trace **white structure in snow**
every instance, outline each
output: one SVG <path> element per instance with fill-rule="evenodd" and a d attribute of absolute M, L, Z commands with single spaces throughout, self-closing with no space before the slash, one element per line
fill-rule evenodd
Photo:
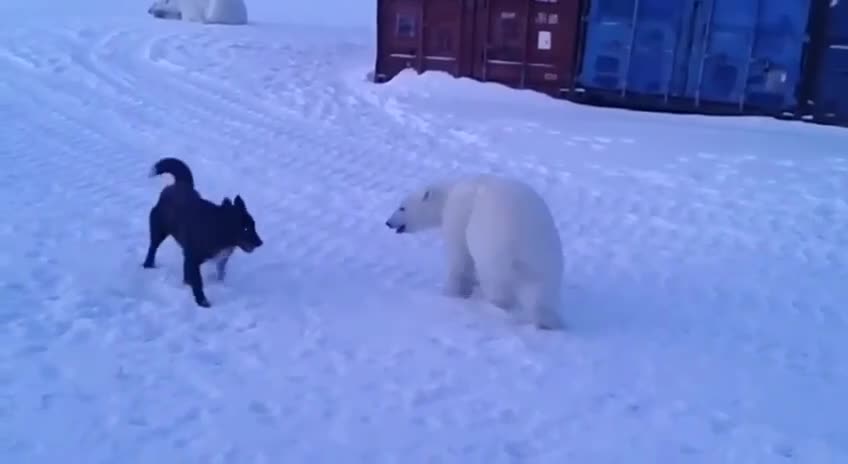
<path fill-rule="evenodd" d="M 157 18 L 168 19 L 175 19 L 212 24 L 219 24 L 242 25 L 247 23 L 248 19 L 247 9 L 244 0 L 155 0 L 147 12 Z"/>

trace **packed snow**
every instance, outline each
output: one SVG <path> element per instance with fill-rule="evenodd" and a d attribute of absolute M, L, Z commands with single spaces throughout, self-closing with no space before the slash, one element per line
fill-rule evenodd
<path fill-rule="evenodd" d="M 580 106 L 533 93 L 434 74 L 403 73 L 385 85 L 367 80 L 374 61 L 373 2 L 334 1 L 350 15 L 325 2 L 248 1 L 249 25 L 219 26 L 151 18 L 143 2 L 8 0 L 0 4 L 0 245 L 0 462 L 7 463 L 543 463 L 848 463 L 848 271 L 848 130 L 767 119 L 664 115 Z M 518 323 L 479 299 L 457 300 L 440 295 L 446 260 L 438 237 L 394 235 L 383 222 L 410 187 L 450 174 L 494 172 L 523 179 L 544 195 L 555 216 L 564 246 L 563 331 L 542 331 Z M 206 277 L 210 309 L 198 308 L 182 281 L 180 248 L 170 239 L 160 248 L 157 270 L 141 268 L 147 244 L 147 212 L 170 177 L 148 178 L 151 163 L 163 156 L 179 156 L 191 165 L 201 194 L 214 201 L 241 193 L 250 207 L 265 245 L 251 255 L 235 253 L 224 282 Z"/>

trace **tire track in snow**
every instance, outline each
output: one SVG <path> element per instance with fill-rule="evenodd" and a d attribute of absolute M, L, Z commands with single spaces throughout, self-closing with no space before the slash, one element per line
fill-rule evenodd
<path fill-rule="evenodd" d="M 132 92 L 132 82 L 128 79 L 115 79 L 106 77 L 106 80 L 113 83 L 114 87 L 118 88 L 120 92 Z M 223 125 L 220 121 L 220 115 L 227 113 L 218 112 L 216 118 L 205 124 Z M 232 140 L 221 138 L 212 142 L 218 144 L 226 144 Z M 240 128 L 246 131 L 252 129 L 253 125 L 241 123 Z M 211 112 L 204 110 L 199 112 L 201 117 L 209 117 Z M 108 71 L 100 71 L 98 70 L 94 73 L 101 76 L 107 76 Z M 94 64 L 87 63 L 88 67 L 96 69 L 101 66 L 95 62 Z M 103 46 L 108 46 L 108 40 L 100 40 L 97 42 Z M 110 34 L 110 38 L 122 37 L 125 34 Z M 238 144 L 231 143 L 234 151 L 239 148 Z M 163 119 L 167 119 L 164 114 L 164 107 L 160 113 Z M 202 104 L 194 104 L 195 107 L 203 109 Z M 97 50 L 93 50 L 92 56 L 96 55 Z M 124 54 L 131 55 L 128 49 Z M 229 107 L 225 109 L 231 111 L 233 107 Z M 122 80 L 126 84 L 119 84 Z M 174 115 L 172 113 L 171 118 L 174 119 Z M 344 226 L 350 226 L 350 224 L 344 224 Z M 181 118 L 176 115 L 176 119 Z M 180 91 L 185 92 L 184 88 Z M 331 252 L 336 250 L 328 250 Z M 306 143 L 301 146 L 306 146 Z M 126 86 L 121 88 L 122 85 Z"/>
<path fill-rule="evenodd" d="M 270 133 L 272 130 L 269 125 L 262 112 L 258 110 L 251 109 L 245 114 L 249 115 L 253 122 L 249 126 L 254 127 L 256 126 L 263 127 Z M 238 109 L 239 105 L 231 99 L 219 97 L 221 101 L 221 112 L 225 110 L 230 113 Z M 195 100 L 199 102 L 209 102 L 210 95 L 214 95 L 215 89 L 210 88 L 206 91 L 196 93 Z M 315 146 L 314 139 L 301 142 L 300 147 Z M 332 184 L 343 183 L 348 179 L 339 178 Z M 305 166 L 296 166 L 298 172 L 302 172 Z M 182 83 L 181 91 L 188 90 L 185 83 Z M 202 114 L 205 116 L 210 116 L 205 110 Z M 110 81 L 116 82 L 120 82 L 121 80 L 110 79 Z M 330 250 L 326 252 L 337 252 L 340 250 Z M 172 40 L 160 38 L 156 40 Z M 100 41 L 108 45 L 108 41 Z M 336 147 L 332 152 L 339 151 Z M 203 104 L 196 105 L 202 108 Z M 317 250 L 311 249 L 314 254 Z M 124 82 L 131 82 L 128 79 Z M 100 75 L 106 75 L 101 72 Z M 339 163 L 343 165 L 348 163 Z"/>
<path fill-rule="evenodd" d="M 108 140 L 106 129 L 100 129 L 84 117 L 85 109 L 84 99 L 78 99 L 72 104 L 68 105 L 73 97 L 68 95 L 67 90 L 54 88 L 51 93 L 43 93 L 38 99 L 31 102 L 30 112 L 52 108 L 49 117 L 43 121 L 42 129 L 47 130 L 48 140 L 60 140 L 63 134 L 49 128 L 63 128 L 79 133 L 76 148 L 95 140 L 98 145 L 114 145 L 115 140 Z M 88 70 L 88 76 L 95 76 L 98 80 L 93 87 L 102 89 L 113 103 L 136 106 L 139 101 L 144 101 L 146 96 L 133 81 L 125 76 L 117 76 L 118 70 L 106 67 L 95 58 L 100 51 L 95 48 L 86 54 L 80 53 L 75 55 L 74 63 Z M 207 124 L 219 124 L 223 111 L 239 114 L 238 109 L 230 99 L 222 98 L 216 101 L 208 94 L 199 93 L 186 85 L 176 86 L 177 91 L 172 91 L 171 95 L 183 94 L 183 100 L 174 99 L 168 101 L 168 105 L 173 105 L 178 102 L 190 102 L 189 109 L 181 111 L 194 113 L 199 121 L 203 121 Z M 114 340 L 154 340 L 162 335 L 162 329 L 156 329 L 152 339 L 149 329 L 140 332 L 121 330 L 116 327 L 149 327 L 151 323 L 158 325 L 146 316 L 138 316 L 126 315 L 115 318 L 113 312 L 111 324 L 117 329 L 105 329 L 106 336 Z M 313 240 L 305 245 L 302 252 L 314 256 L 316 260 L 323 261 L 328 256 L 337 256 L 336 260 L 345 260 L 345 256 L 356 256 L 357 251 L 362 251 L 361 247 L 355 250 L 353 246 L 336 244 L 325 236 L 312 233 Z M 87 172 L 75 176 L 77 185 L 71 183 L 66 187 L 84 192 L 90 187 L 95 188 L 86 195 L 92 195 L 102 201 L 107 199 L 111 187 L 98 183 L 106 176 L 101 172 L 95 175 Z M 266 138 L 270 136 L 270 123 L 261 119 L 264 115 L 258 112 L 250 112 L 246 113 L 242 111 L 242 121 L 247 118 L 249 123 L 239 122 L 239 127 L 248 130 L 264 127 L 267 132 L 263 134 Z M 347 174 L 343 170 L 330 171 L 331 179 L 325 183 L 337 186 L 351 181 L 343 177 Z M 320 144 L 318 136 L 302 136 L 296 147 L 304 149 Z M 98 46 L 113 50 L 109 40 L 125 39 L 126 35 L 116 32 L 97 42 Z M 65 158 L 69 167 L 79 162 L 74 151 L 65 147 L 63 151 L 54 146 L 55 153 L 65 152 Z M 143 111 L 150 112 L 151 108 L 167 121 L 165 105 L 145 105 Z M 320 345 L 326 343 L 324 336 L 312 340 L 313 347 L 306 352 L 320 352 Z M 320 230 L 320 215 L 301 212 L 300 216 L 305 218 L 307 223 L 317 221 Z M 45 159 L 45 164 L 37 169 L 46 172 L 56 169 L 55 162 Z M 103 158 L 103 162 L 113 165 L 129 162 L 109 156 Z M 73 315 L 61 310 L 54 323 L 59 324 Z M 340 195 L 337 210 L 347 210 L 350 198 L 342 199 Z M 184 344 L 171 344 L 172 348 L 178 353 L 188 354 L 194 351 L 179 347 Z M 386 275 L 402 274 L 384 263 L 382 272 Z M 22 93 L 34 93 L 38 86 L 16 89 Z M 338 225 L 343 229 L 350 229 L 356 222 L 348 221 Z M 320 188 L 312 187 L 316 199 L 320 196 Z M 307 170 L 305 166 L 294 166 L 294 172 Z M 330 155 L 341 153 L 341 148 L 332 148 Z M 69 299 L 62 304 L 74 306 L 74 299 Z M 211 142 L 227 144 L 223 137 Z M 55 369 L 55 364 L 43 364 L 47 369 Z M 101 315 L 99 321 L 100 325 L 108 322 Z M 120 97 L 133 92 L 134 98 Z M 219 110 L 209 110 L 208 106 L 218 106 Z M 312 322 L 313 330 L 320 326 Z M 170 118 L 181 117 L 170 113 Z M 125 356 L 132 356 L 132 351 L 128 351 Z M 315 129 L 300 125 L 304 129 Z M 69 108 L 77 108 L 69 113 Z M 186 100 L 185 95 L 193 97 Z M 229 142 L 235 147 L 235 142 Z"/>
<path fill-rule="evenodd" d="M 379 158 L 368 165 L 363 165 L 362 160 L 375 159 L 372 145 L 365 142 L 382 138 L 361 134 L 354 136 L 342 133 L 332 126 L 316 126 L 291 117 L 291 113 L 269 114 L 268 108 L 234 94 L 224 86 L 216 85 L 209 79 L 199 78 L 183 78 L 187 73 L 183 71 L 180 78 L 167 79 L 168 85 L 173 86 L 182 96 L 191 95 L 194 100 L 203 102 L 204 108 L 213 105 L 220 107 L 214 114 L 227 114 L 240 121 L 246 121 L 244 129 L 277 140 L 288 152 L 301 154 L 285 160 L 292 173 L 291 184 L 302 182 L 305 174 L 315 183 L 311 190 L 316 194 L 324 194 L 321 187 L 334 192 L 342 185 L 346 186 L 345 191 L 338 194 L 339 211 L 343 211 L 360 194 L 364 198 L 391 191 L 390 183 L 399 184 L 401 179 L 414 178 L 414 166 L 389 157 Z M 389 210 L 382 210 L 369 218 L 362 215 L 348 219 L 342 218 L 345 222 L 338 224 L 336 218 L 321 223 L 324 213 L 309 211 L 299 212 L 310 219 L 307 223 L 318 221 L 316 227 L 343 233 L 358 224 L 366 224 L 369 231 L 380 229 L 383 217 Z M 159 37 L 145 45 L 142 49 L 149 50 L 144 56 L 156 55 L 155 49 L 165 43 L 179 42 L 174 38 L 163 38 Z M 363 271 L 375 265 L 383 272 L 403 273 L 398 269 L 386 269 L 386 263 L 380 262 L 363 263 Z M 335 241 L 318 236 L 311 242 L 325 246 L 342 246 Z M 315 249 L 313 255 L 319 257 L 328 254 L 340 255 L 341 250 L 329 249 Z M 259 176 L 268 171 L 260 167 L 261 172 L 249 168 L 245 173 L 250 176 Z M 273 183 L 286 185 L 288 178 L 279 179 L 279 171 Z M 373 175 L 387 170 L 393 173 L 391 178 Z M 351 256 L 357 255 L 352 249 L 344 252 Z M 169 69 L 174 69 L 176 65 L 169 65 Z"/>
<path fill-rule="evenodd" d="M 542 156 L 502 153 L 489 160 L 458 154 L 455 162 L 427 151 L 439 149 L 458 153 L 468 147 L 431 140 L 453 123 L 445 122 L 407 131 L 408 140 L 390 140 L 407 122 L 382 125 L 380 108 L 358 112 L 359 124 L 348 127 L 309 118 L 352 110 L 332 101 L 319 111 L 275 109 L 221 81 L 184 72 L 178 63 L 164 70 L 145 60 L 148 47 L 166 51 L 174 44 L 207 36 L 178 33 L 146 39 L 144 31 L 88 31 L 80 35 L 98 45 L 90 51 L 82 40 L 70 65 L 84 68 L 94 84 L 84 95 L 94 97 L 102 89 L 105 105 L 117 105 L 121 113 L 138 112 L 134 122 L 152 137 L 189 139 L 191 147 L 214 147 L 196 158 L 200 184 L 244 188 L 268 220 L 279 255 L 300 267 L 287 275 L 289 264 L 267 255 L 236 260 L 240 269 L 226 285 L 210 287 L 220 311 L 200 314 L 190 305 L 175 307 L 174 301 L 188 300 L 173 271 L 139 275 L 122 284 L 82 284 L 83 295 L 53 270 L 46 284 L 55 297 L 64 292 L 68 300 L 36 307 L 32 314 L 47 314 L 52 324 L 38 324 L 31 313 L 18 325 L 48 341 L 42 346 L 24 346 L 35 360 L 2 385 L 28 394 L 0 423 L 23 426 L 28 412 L 39 411 L 45 428 L 60 428 L 69 442 L 84 443 L 102 459 L 179 451 L 204 463 L 228 456 L 240 462 L 265 450 L 280 450 L 279 437 L 332 435 L 334 442 L 285 443 L 289 454 L 307 456 L 361 436 L 379 437 L 385 429 L 410 431 L 417 441 L 388 446 L 399 455 L 492 462 L 581 459 L 611 454 L 608 440 L 583 447 L 583 456 L 545 455 L 543 445 L 584 442 L 615 430 L 627 439 L 641 437 L 646 423 L 660 426 L 664 443 L 643 444 L 638 454 L 651 455 L 650 445 L 669 450 L 669 462 L 679 458 L 676 447 L 704 462 L 722 462 L 722 446 L 758 443 L 751 462 L 773 462 L 777 456 L 816 448 L 794 429 L 764 412 L 769 400 L 741 406 L 728 415 L 713 408 L 727 401 L 694 400 L 677 402 L 659 396 L 657 381 L 675 385 L 684 398 L 699 398 L 700 388 L 671 377 L 664 365 L 698 366 L 698 373 L 714 371 L 724 361 L 746 357 L 772 364 L 751 371 L 773 374 L 772 367 L 825 369 L 841 361 L 814 357 L 814 363 L 782 344 L 766 346 L 757 341 L 755 329 L 731 320 L 726 338 L 712 338 L 699 327 L 670 338 L 668 333 L 705 319 L 671 314 L 694 298 L 728 306 L 727 312 L 746 306 L 745 295 L 723 302 L 718 290 L 689 276 L 669 276 L 678 267 L 668 266 L 661 285 L 651 288 L 650 276 L 628 275 L 643 255 L 623 253 L 630 247 L 650 253 L 659 242 L 681 238 L 680 230 L 655 235 L 620 218 L 622 198 L 633 193 L 632 204 L 666 190 L 645 187 L 646 176 L 626 177 L 641 188 L 619 191 L 591 176 L 573 188 L 553 191 L 574 196 L 557 202 L 583 211 L 569 230 L 575 236 L 621 229 L 610 237 L 616 244 L 584 240 L 595 251 L 576 253 L 575 271 L 601 278 L 598 306 L 632 308 L 631 296 L 647 306 L 621 313 L 622 317 L 666 305 L 667 313 L 653 315 L 671 327 L 651 328 L 639 315 L 599 339 L 610 347 L 599 349 L 589 337 L 547 343 L 532 335 L 518 340 L 513 331 L 468 309 L 428 295 L 402 295 L 404 287 L 433 285 L 441 275 L 433 259 L 414 271 L 400 256 L 414 256 L 412 246 L 378 238 L 384 197 L 406 188 L 406 180 L 447 171 L 457 163 L 491 167 L 511 155 L 535 183 L 546 175 L 530 168 Z M 53 84 L 51 92 L 28 102 L 18 99 L 15 109 L 29 117 L 46 108 L 48 116 L 15 123 L 36 146 L 61 158 L 18 155 L 12 163 L 52 177 L 67 171 L 68 185 L 107 202 L 120 192 L 122 204 L 150 202 L 146 188 L 98 184 L 116 166 L 142 163 L 129 155 L 111 153 L 129 143 L 134 128 L 119 120 L 104 125 L 87 122 L 85 97 L 70 98 L 74 89 L 46 78 L 12 87 L 17 95 L 34 94 Z M 134 284 L 168 281 L 134 298 L 114 299 L 113 308 L 97 308 L 98 298 L 136 291 Z M 218 421 L 241 424 L 251 437 L 223 434 L 202 425 Z M 728 385 L 764 385 L 745 369 L 722 380 Z M 37 205 L 70 217 L 81 212 L 70 203 L 48 202 Z M 434 314 L 423 315 L 385 306 L 416 300 Z M 84 379 L 61 354 L 76 355 L 92 366 Z M 678 218 L 684 210 L 637 210 L 635 216 Z M 117 379 L 122 389 L 96 401 L 97 385 Z M 291 100 L 328 99 L 318 84 Z M 343 309 L 323 291 L 333 285 L 351 305 Z M 181 407 L 159 412 L 147 405 L 168 397 Z M 276 273 L 271 289 L 254 276 L 266 268 Z M 683 337 L 695 337 L 698 352 L 680 351 Z M 446 445 L 433 450 L 419 440 L 426 433 Z M 653 359 L 628 358 L 627 347 L 639 347 Z M 684 249 L 670 247 L 665 264 L 683 258 Z M 74 169 L 83 156 L 98 158 L 89 170 Z M 86 230 L 69 233 L 68 246 L 79 245 Z M 107 224 L 118 213 L 103 209 L 95 212 Z M 400 152 L 374 156 L 385 144 L 393 144 Z M 115 446 L 93 442 L 95 436 L 114 436 Z M 719 212 L 710 212 L 693 223 L 717 221 Z M 351 243 L 333 243 L 332 236 L 350 234 Z M 98 355 L 78 348 L 81 340 L 97 348 Z M 53 249 L 31 248 L 36 261 Z M 72 410 L 85 426 L 67 424 Z M 680 428 L 698 431 L 681 442 Z M 72 385 L 70 399 L 54 388 Z M 830 396 L 824 388 L 796 390 Z M 319 282 L 321 292 L 305 287 L 304 282 Z M 487 431 L 472 438 L 457 430 Z M 626 378 L 626 387 L 605 382 Z M 64 147 L 66 131 L 77 134 Z M 434 332 L 421 344 L 421 330 Z M 380 322 L 379 332 L 362 322 Z M 22 445 L 38 448 L 37 437 Z M 123 246 L 139 243 L 114 237 Z M 753 353 L 729 352 L 742 346 Z M 756 426 L 757 422 L 777 424 L 772 428 Z M 775 296 L 781 314 L 785 302 Z M 321 372 L 326 383 L 313 380 Z M 621 358 L 635 362 L 622 367 Z"/>
<path fill-rule="evenodd" d="M 190 81 L 192 88 L 187 90 L 201 92 L 203 99 L 215 98 L 226 101 L 228 111 L 248 111 L 242 116 L 252 118 L 254 124 L 263 127 L 269 115 L 281 123 L 268 129 L 278 131 L 280 126 L 292 127 L 286 137 L 297 137 L 315 133 L 320 126 L 320 137 L 303 141 L 311 146 L 323 146 L 330 140 L 340 140 L 344 142 L 328 152 L 335 161 L 319 164 L 310 159 L 310 164 L 326 169 L 335 166 L 348 166 L 343 161 L 352 160 L 361 163 L 363 159 L 375 159 L 373 141 L 394 141 L 399 128 L 410 135 L 401 142 L 395 150 L 385 150 L 395 156 L 383 156 L 372 162 L 373 170 L 384 171 L 389 170 L 399 177 L 408 178 L 422 175 L 409 167 L 410 163 L 430 167 L 435 175 L 445 171 L 444 157 L 429 156 L 434 152 L 445 151 L 450 147 L 440 142 L 438 133 L 424 132 L 409 132 L 406 127 L 387 124 L 383 111 L 360 111 L 369 109 L 371 105 L 363 105 L 361 100 L 353 96 L 346 99 L 338 95 L 347 88 L 332 80 L 334 75 L 340 72 L 336 69 L 302 75 L 299 67 L 291 71 L 292 75 L 282 77 L 291 83 L 294 92 L 304 95 L 301 105 L 292 109 L 258 98 L 248 98 L 244 91 L 219 78 L 189 69 L 168 59 L 167 44 L 171 40 L 158 38 L 150 45 L 149 60 L 183 76 L 190 75 L 185 81 Z M 336 122 L 333 118 L 329 119 L 310 117 L 310 107 L 316 105 L 333 109 L 322 110 L 321 114 L 339 114 L 361 109 L 357 114 L 357 118 L 371 123 L 352 125 L 346 121 Z M 465 164 L 478 165 L 481 159 L 475 154 L 464 150 L 455 152 L 458 160 L 451 165 L 457 168 Z M 371 178 L 369 170 L 362 169 L 365 177 L 357 179 L 354 185 L 367 185 Z M 218 48 L 211 41 L 204 44 L 203 50 Z M 314 82 L 322 82 L 320 86 L 315 87 L 312 94 L 308 93 Z M 263 63 L 250 63 L 257 66 L 256 72 L 261 72 Z M 179 80 L 172 85 L 184 86 L 186 82 Z M 183 58 L 189 61 L 197 61 L 197 56 Z M 326 56 L 317 50 L 311 55 Z M 363 126 L 368 128 L 363 134 Z"/>
<path fill-rule="evenodd" d="M 710 329 L 721 351 L 731 352 L 739 344 L 749 347 L 751 359 L 767 359 L 774 368 L 795 371 L 800 366 L 785 359 L 806 360 L 801 368 L 807 375 L 845 376 L 845 368 L 833 368 L 834 353 L 799 344 L 789 349 L 784 343 L 775 344 L 768 339 L 786 340 L 785 334 L 762 334 L 757 322 L 772 317 L 769 310 L 760 311 L 746 302 L 761 297 L 764 288 L 789 289 L 775 302 L 783 314 L 794 314 L 793 305 L 806 310 L 791 316 L 802 324 L 810 324 L 810 309 L 814 307 L 815 323 L 823 331 L 834 334 L 847 325 L 845 315 L 837 312 L 824 316 L 833 295 L 820 295 L 792 285 L 786 267 L 773 265 L 782 251 L 773 254 L 745 276 L 743 270 L 734 270 L 739 279 L 728 279 L 729 270 L 734 269 L 734 263 L 715 261 L 721 256 L 732 256 L 757 262 L 758 247 L 774 245 L 773 238 L 794 236 L 800 241 L 777 242 L 791 253 L 799 247 L 816 251 L 801 258 L 801 264 L 812 269 L 833 269 L 835 249 L 821 248 L 821 240 L 789 233 L 802 223 L 819 222 L 815 217 L 798 218 L 797 203 L 790 207 L 792 216 L 787 217 L 786 199 L 758 198 L 764 182 L 752 181 L 751 173 L 732 170 L 733 176 L 716 176 L 717 190 L 731 193 L 721 196 L 693 195 L 696 185 L 676 170 L 650 171 L 599 162 L 585 170 L 583 158 L 575 159 L 572 152 L 556 153 L 554 149 L 567 133 L 544 122 L 534 129 L 534 138 L 547 131 L 554 135 L 534 141 L 540 152 L 526 153 L 526 146 L 508 142 L 501 145 L 494 159 L 511 166 L 508 171 L 526 173 L 526 179 L 544 189 L 545 183 L 538 178 L 569 173 L 566 185 L 551 185 L 550 196 L 570 208 L 557 212 L 558 222 L 566 240 L 566 255 L 583 269 L 572 269 L 588 276 L 607 275 L 607 287 L 642 293 L 655 286 L 655 296 L 642 295 L 642 300 L 673 301 L 680 301 L 674 311 L 648 318 L 624 311 L 615 318 L 654 324 L 663 319 L 684 333 L 704 319 L 699 305 L 683 304 L 694 300 L 716 307 L 716 325 Z M 414 91 L 406 93 L 389 86 L 376 90 L 358 88 L 360 84 L 351 84 L 378 108 L 390 103 L 415 106 L 428 132 L 446 133 L 461 123 L 472 134 L 487 133 L 505 117 L 498 115 L 479 118 L 477 123 L 466 122 L 472 118 L 427 111 L 435 107 Z M 740 206 L 727 203 L 726 198 L 747 199 L 751 214 L 740 214 Z M 736 320 L 733 336 L 727 336 L 726 320 Z M 455 144 L 477 150 L 474 143 L 459 141 Z M 821 230 L 839 233 L 832 225 L 822 224 Z M 625 302 L 634 298 L 621 297 L 620 308 L 630 307 Z M 841 241 L 832 235 L 828 242 L 834 247 Z M 594 262 L 599 269 L 585 269 Z M 589 231 L 602 232 L 591 238 Z M 681 313 L 689 306 L 694 312 Z M 582 219 L 572 212 L 582 212 Z"/>

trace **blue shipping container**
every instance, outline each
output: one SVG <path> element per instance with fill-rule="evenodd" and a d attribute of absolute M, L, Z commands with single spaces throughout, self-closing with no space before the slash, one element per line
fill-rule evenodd
<path fill-rule="evenodd" d="M 688 100 L 690 106 L 699 107 L 706 103 L 733 105 L 740 111 L 750 108 L 774 112 L 796 107 L 795 93 L 799 83 L 811 0 L 590 0 L 582 67 L 577 83 L 586 88 L 613 91 L 623 96 L 631 94 Z"/>
<path fill-rule="evenodd" d="M 686 42 L 683 38 L 683 20 L 691 6 L 687 0 L 591 0 L 587 20 L 587 27 L 583 53 L 583 65 L 577 80 L 582 86 L 612 91 L 666 96 L 677 93 L 674 89 L 675 63 L 681 52 L 678 48 Z"/>
<path fill-rule="evenodd" d="M 848 59 L 848 0 L 828 1 L 827 11 L 823 16 L 824 22 L 813 27 L 824 27 L 820 43 L 816 44 L 819 49 L 820 62 L 815 73 L 811 75 L 813 90 L 813 105 L 817 117 L 824 119 L 831 119 L 848 120 Z"/>

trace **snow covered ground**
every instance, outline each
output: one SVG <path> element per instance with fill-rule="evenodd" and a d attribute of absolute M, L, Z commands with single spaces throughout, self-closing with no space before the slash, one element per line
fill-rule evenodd
<path fill-rule="evenodd" d="M 762 119 L 671 116 L 582 107 L 525 92 L 435 75 L 404 75 L 380 87 L 364 80 L 373 63 L 373 31 L 305 24 L 321 16 L 293 16 L 270 0 L 249 0 L 251 27 L 209 26 L 151 19 L 144 4 L 112 6 L 105 13 L 71 8 L 37 15 L 47 1 L 0 4 L 0 425 L 0 462 L 7 463 L 527 463 L 846 463 L 848 455 L 848 130 Z M 550 200 L 564 241 L 566 333 L 542 333 L 515 324 L 480 301 L 462 302 L 439 297 L 444 263 L 437 235 L 397 237 L 382 224 L 406 189 L 439 176 L 478 171 L 507 173 L 527 180 Z M 211 310 L 196 307 L 181 280 L 179 249 L 170 239 L 161 249 L 158 270 L 143 270 L 147 211 L 169 178 L 148 179 L 150 163 L 169 154 L 189 161 L 202 194 L 214 200 L 242 193 L 267 244 L 252 255 L 235 254 L 226 282 L 206 281 Z"/>

